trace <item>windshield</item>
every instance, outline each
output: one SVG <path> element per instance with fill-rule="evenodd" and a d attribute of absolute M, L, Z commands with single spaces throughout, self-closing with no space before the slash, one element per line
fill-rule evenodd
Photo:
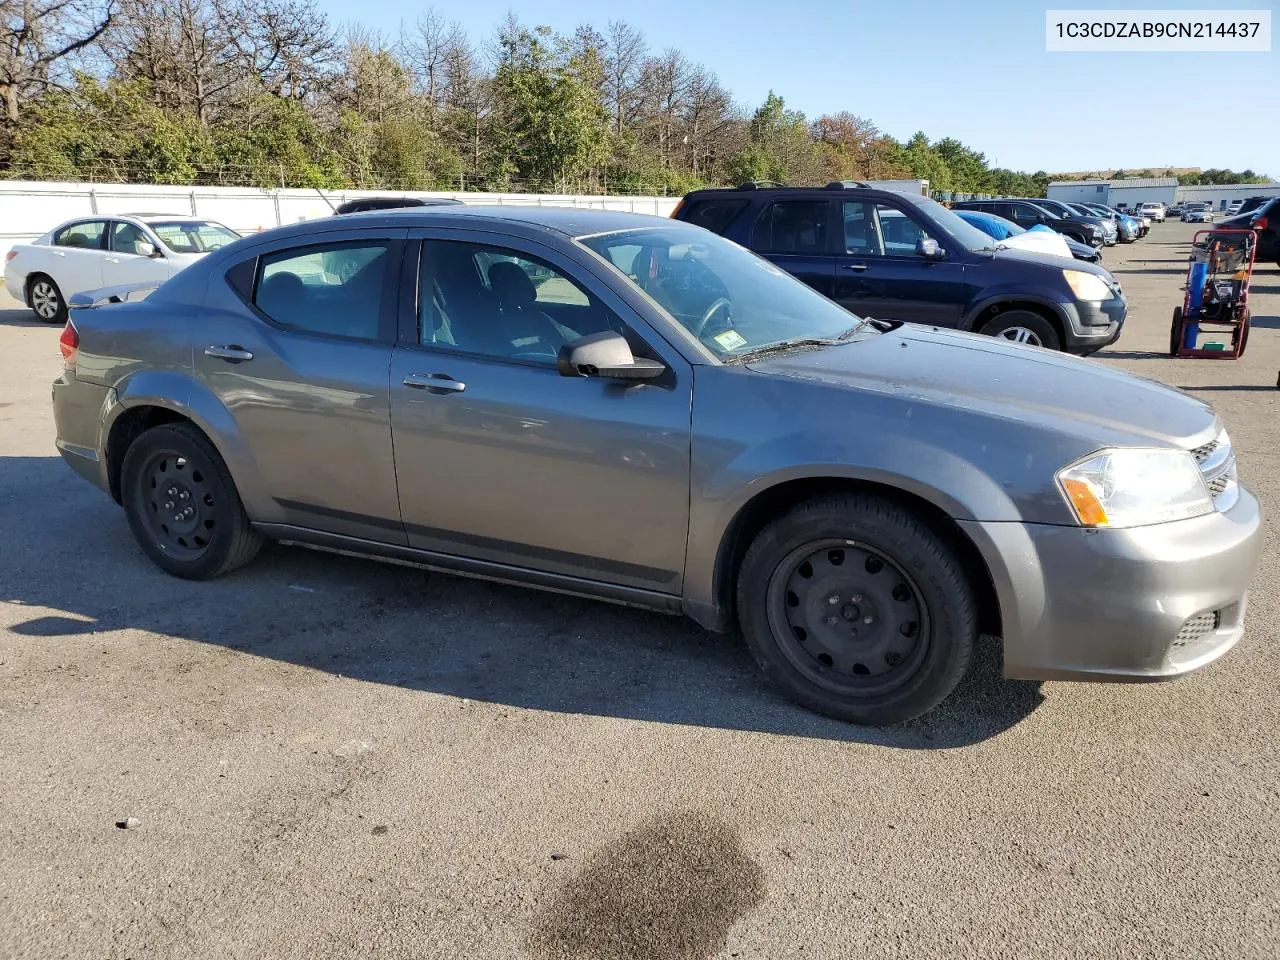
<path fill-rule="evenodd" d="M 992 238 L 976 227 L 968 223 L 953 211 L 930 199 L 923 199 L 916 202 L 917 208 L 930 217 L 959 243 L 971 252 L 980 252 L 995 249 Z"/>
<path fill-rule="evenodd" d="M 875 335 L 876 329 L 761 257 L 708 231 L 673 223 L 667 226 L 629 230 L 578 238 L 578 242 L 600 255 L 631 283 L 650 296 L 673 318 L 722 360 L 730 360 L 756 351 L 794 341 L 835 340 L 854 332 Z"/>
<path fill-rule="evenodd" d="M 221 224 L 211 221 L 178 221 L 172 222 L 150 223 L 150 227 L 167 247 L 178 253 L 201 253 L 213 251 L 240 238 L 238 234 Z"/>

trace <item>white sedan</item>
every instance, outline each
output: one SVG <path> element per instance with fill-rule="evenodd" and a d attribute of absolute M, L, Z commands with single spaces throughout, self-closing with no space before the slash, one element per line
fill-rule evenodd
<path fill-rule="evenodd" d="M 38 318 L 47 322 L 66 322 L 68 299 L 76 293 L 113 285 L 162 282 L 213 250 L 239 239 L 239 235 L 220 223 L 203 218 L 142 214 L 77 218 L 60 225 L 29 244 L 16 244 L 6 255 L 4 274 L 8 294 L 30 306 Z"/>

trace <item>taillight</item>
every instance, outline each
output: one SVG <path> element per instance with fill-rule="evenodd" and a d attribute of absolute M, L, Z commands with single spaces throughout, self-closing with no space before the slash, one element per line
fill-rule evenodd
<path fill-rule="evenodd" d="M 77 362 L 80 339 L 78 332 L 69 319 L 59 339 L 59 347 L 66 366 L 74 368 Z"/>
<path fill-rule="evenodd" d="M 13 260 L 17 255 L 17 251 L 11 248 L 6 254 L 5 259 L 6 263 Z"/>
<path fill-rule="evenodd" d="M 1267 217 L 1263 216 L 1254 221 L 1253 225 L 1253 229 L 1258 230 L 1264 230 L 1268 228 L 1269 222 Z"/>

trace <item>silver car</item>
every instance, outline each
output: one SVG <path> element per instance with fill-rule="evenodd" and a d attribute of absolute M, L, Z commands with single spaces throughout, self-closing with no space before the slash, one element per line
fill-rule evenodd
<path fill-rule="evenodd" d="M 251 236 L 213 253 L 134 303 L 124 289 L 78 297 L 61 340 L 66 368 L 52 385 L 59 448 L 67 463 L 122 505 L 141 549 L 166 572 L 193 580 L 218 576 L 250 561 L 266 537 L 684 614 L 713 631 L 739 627 L 765 674 L 796 701 L 833 716 L 874 725 L 906 720 L 933 708 L 957 686 L 981 633 L 1001 637 L 1005 674 L 1027 679 L 1158 680 L 1185 674 L 1219 657 L 1239 639 L 1260 546 L 1259 504 L 1238 484 L 1231 441 L 1212 409 L 1186 394 L 1085 361 L 992 338 L 853 316 L 774 265 L 695 225 L 645 216 L 565 209 L 455 207 L 331 217 Z"/>

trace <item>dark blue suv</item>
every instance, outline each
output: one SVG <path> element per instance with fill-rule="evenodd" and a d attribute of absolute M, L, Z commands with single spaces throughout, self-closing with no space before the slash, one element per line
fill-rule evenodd
<path fill-rule="evenodd" d="M 857 315 L 955 328 L 1085 355 L 1116 341 L 1128 310 L 1118 282 L 1103 268 L 1068 258 L 1006 248 L 931 199 L 843 180 L 816 189 L 747 184 L 739 188 L 698 190 L 687 195 L 671 216 L 699 225 L 753 250 Z"/>

